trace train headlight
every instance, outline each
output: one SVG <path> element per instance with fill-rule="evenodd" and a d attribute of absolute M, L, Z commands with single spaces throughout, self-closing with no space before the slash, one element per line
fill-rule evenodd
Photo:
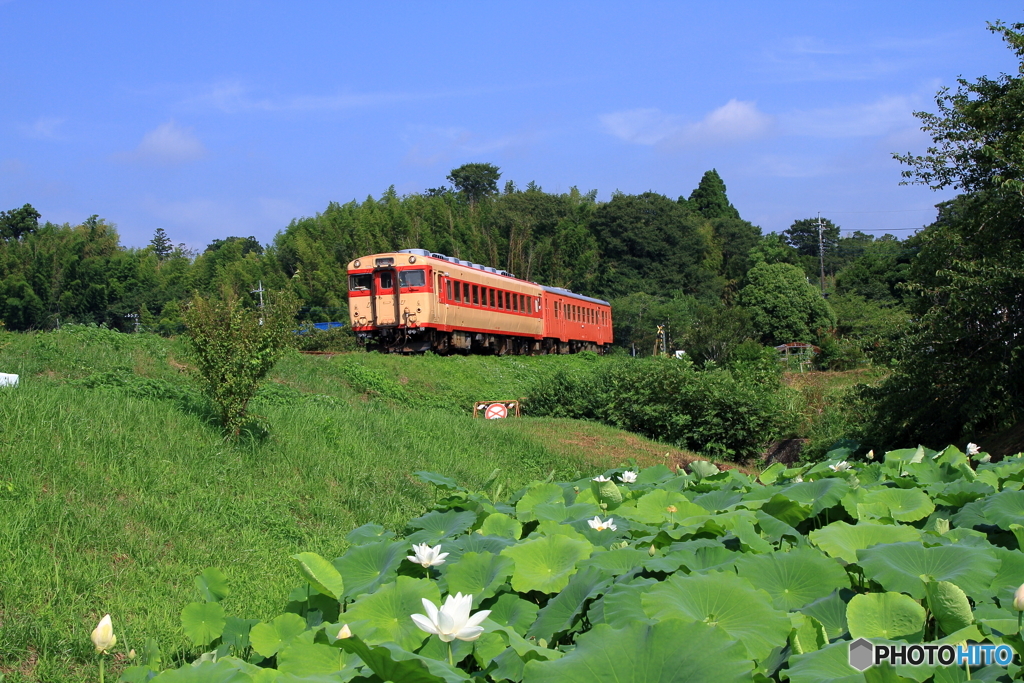
<path fill-rule="evenodd" d="M 358 268 L 361 266 L 361 261 L 357 259 L 353 263 L 353 267 Z"/>
<path fill-rule="evenodd" d="M 416 256 L 414 255 L 410 255 L 408 260 L 410 264 L 414 264 L 416 261 Z"/>

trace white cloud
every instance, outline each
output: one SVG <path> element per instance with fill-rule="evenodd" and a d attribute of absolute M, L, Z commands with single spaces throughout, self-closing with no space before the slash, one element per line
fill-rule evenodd
<path fill-rule="evenodd" d="M 419 166 L 430 166 L 457 158 L 476 155 L 482 155 L 501 152 L 506 155 L 517 155 L 523 153 L 543 135 L 538 131 L 528 131 L 509 134 L 493 138 L 482 136 L 462 127 L 438 127 L 414 126 L 403 137 L 410 147 L 405 159 L 406 163 Z"/>
<path fill-rule="evenodd" d="M 599 119 L 607 132 L 625 141 L 641 145 L 696 146 L 709 146 L 727 144 L 762 137 L 771 132 L 774 122 L 773 117 L 758 110 L 755 103 L 733 99 L 724 105 L 710 112 L 699 122 L 687 122 L 679 116 L 665 113 L 658 109 L 637 109 L 601 115 Z"/>
<path fill-rule="evenodd" d="M 888 96 L 870 103 L 805 110 L 796 110 L 780 116 L 780 127 L 786 134 L 810 137 L 835 138 L 890 135 L 897 131 L 918 128 L 920 124 L 912 112 L 920 108 L 920 99 L 912 96 Z"/>
<path fill-rule="evenodd" d="M 171 165 L 185 163 L 203 158 L 208 152 L 202 143 L 195 135 L 190 128 L 185 128 L 171 120 L 146 133 L 139 145 L 133 152 L 121 156 L 129 160 Z"/>
<path fill-rule="evenodd" d="M 185 100 L 186 105 L 203 109 L 212 108 L 227 113 L 235 113 L 247 111 L 337 111 L 403 102 L 432 97 L 435 95 L 415 95 L 406 93 L 384 92 L 356 93 L 342 93 L 331 95 L 304 95 L 280 97 L 255 96 L 246 86 L 236 81 L 226 81 L 215 84 L 199 94 Z"/>
<path fill-rule="evenodd" d="M 62 138 L 59 129 L 66 119 L 58 117 L 42 117 L 27 125 L 23 124 L 19 126 L 22 134 L 29 138 L 49 140 L 58 140 Z"/>

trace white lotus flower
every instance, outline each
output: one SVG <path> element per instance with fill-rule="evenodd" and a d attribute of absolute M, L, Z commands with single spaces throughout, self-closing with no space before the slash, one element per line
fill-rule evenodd
<path fill-rule="evenodd" d="M 598 477 L 593 478 L 593 481 L 601 483 L 606 482 L 608 482 L 612 481 L 611 479 L 602 475 L 596 476 Z"/>
<path fill-rule="evenodd" d="M 624 483 L 635 483 L 637 478 L 637 472 L 631 471 L 624 471 L 620 476 L 621 481 Z"/>
<path fill-rule="evenodd" d="M 796 483 L 803 483 L 803 481 L 802 476 L 796 476 L 793 481 Z"/>
<path fill-rule="evenodd" d="M 829 465 L 829 467 L 832 471 L 837 472 L 845 471 L 851 469 L 851 465 L 845 461 L 841 461 L 834 465 Z"/>
<path fill-rule="evenodd" d="M 1015 610 L 1020 611 L 1024 611 L 1024 583 L 1015 591 L 1013 602 L 1013 606 Z"/>
<path fill-rule="evenodd" d="M 979 457 L 979 462 L 982 463 L 987 463 L 991 461 L 991 455 L 987 453 L 980 458 Z"/>
<path fill-rule="evenodd" d="M 614 531 L 618 529 L 614 523 L 614 518 L 609 518 L 605 521 L 602 521 L 597 515 L 594 518 L 588 521 L 588 525 L 593 529 L 597 531 L 601 531 L 609 529 Z"/>
<path fill-rule="evenodd" d="M 427 615 L 417 614 L 410 615 L 417 627 L 426 632 L 438 635 L 443 642 L 450 642 L 455 639 L 466 641 L 475 641 L 485 630 L 480 624 L 490 615 L 490 610 L 482 610 L 471 616 L 472 595 L 463 596 L 460 592 L 455 595 L 449 595 L 440 610 L 429 599 L 423 598 L 422 602 Z"/>
<path fill-rule="evenodd" d="M 97 653 L 105 653 L 115 645 L 117 640 L 113 632 L 111 617 L 108 613 L 100 621 L 98 625 L 91 634 L 91 639 L 96 648 Z"/>
<path fill-rule="evenodd" d="M 431 548 L 427 543 L 417 545 L 413 545 L 412 549 L 415 555 L 406 557 L 409 561 L 420 564 L 425 568 L 434 566 L 438 566 L 444 563 L 446 558 L 450 553 L 441 553 L 441 544 Z"/>
<path fill-rule="evenodd" d="M 874 459 L 874 454 L 873 449 L 867 453 L 866 457 L 869 461 Z"/>
<path fill-rule="evenodd" d="M 339 631 L 336 639 L 346 639 L 352 637 L 352 632 L 347 622 Z"/>
<path fill-rule="evenodd" d="M 967 445 L 966 452 L 968 456 L 972 456 L 976 455 L 980 453 L 980 448 L 977 444 L 973 443 L 968 443 Z"/>

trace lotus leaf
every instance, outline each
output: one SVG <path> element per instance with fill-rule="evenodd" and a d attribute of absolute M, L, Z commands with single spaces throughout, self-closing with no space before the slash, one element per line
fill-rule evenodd
<path fill-rule="evenodd" d="M 418 530 L 406 537 L 407 542 L 411 544 L 427 543 L 432 546 L 447 538 L 460 534 L 470 528 L 476 521 L 476 512 L 450 510 L 445 512 L 432 511 L 409 521 L 409 527 Z"/>
<path fill-rule="evenodd" d="M 716 465 L 707 461 L 699 460 L 695 460 L 689 464 L 690 471 L 696 476 L 698 481 L 719 474 L 720 470 Z"/>
<path fill-rule="evenodd" d="M 774 609 L 768 595 L 755 589 L 748 581 L 731 573 L 714 573 L 685 576 L 677 573 L 643 594 L 641 600 L 645 614 L 657 620 L 677 618 L 708 623 L 743 643 L 750 658 L 759 661 L 767 657 L 774 648 L 785 644 L 792 628 L 787 613 Z"/>
<path fill-rule="evenodd" d="M 395 534 L 381 525 L 369 523 L 358 527 L 346 535 L 346 541 L 351 545 L 360 545 L 368 543 L 375 543 L 394 538 Z"/>
<path fill-rule="evenodd" d="M 420 656 L 404 650 L 396 644 L 387 642 L 379 644 L 366 643 L 357 635 L 336 642 L 347 652 L 358 656 L 371 671 L 382 681 L 400 681 L 404 683 L 456 683 L 469 680 L 468 675 L 444 662 Z"/>
<path fill-rule="evenodd" d="M 224 608 L 217 602 L 199 603 L 195 602 L 186 605 L 181 614 L 181 624 L 185 633 L 193 643 L 199 646 L 206 646 L 221 635 L 225 626 Z"/>
<path fill-rule="evenodd" d="M 966 594 L 957 585 L 944 581 L 930 581 L 925 584 L 928 606 L 936 620 L 943 633 L 948 635 L 967 627 L 974 622 L 974 616 Z"/>
<path fill-rule="evenodd" d="M 851 638 L 862 638 L 906 639 L 910 642 L 920 642 L 924 630 L 926 614 L 925 609 L 917 602 L 904 594 L 895 592 L 860 594 L 853 597 L 847 606 L 847 617 Z"/>
<path fill-rule="evenodd" d="M 497 624 L 511 628 L 521 635 L 525 635 L 526 631 L 535 620 L 539 609 L 538 605 L 523 599 L 512 593 L 505 593 L 500 595 L 496 602 L 490 606 L 491 613 L 488 618 Z"/>
<path fill-rule="evenodd" d="M 729 508 L 734 506 L 743 500 L 743 496 L 740 492 L 725 490 L 719 490 L 700 495 L 694 498 L 693 502 L 709 512 L 714 513 L 727 510 Z"/>
<path fill-rule="evenodd" d="M 811 516 L 815 515 L 819 512 L 838 504 L 850 488 L 846 482 L 837 478 L 825 478 L 811 482 L 804 482 L 792 484 L 786 487 L 779 493 L 787 499 L 803 504 L 811 506 Z"/>
<path fill-rule="evenodd" d="M 630 548 L 619 548 L 614 550 L 603 552 L 595 552 L 589 559 L 581 561 L 578 566 L 580 570 L 592 566 L 600 569 L 607 574 L 614 576 L 624 574 L 641 565 L 650 558 L 647 551 Z"/>
<path fill-rule="evenodd" d="M 870 668 L 871 679 L 849 665 L 849 641 L 839 641 L 814 652 L 790 657 L 788 669 L 781 674 L 792 683 L 869 683 L 901 683 L 902 680 L 888 664 Z"/>
<path fill-rule="evenodd" d="M 881 504 L 888 511 L 888 515 L 894 520 L 902 522 L 912 522 L 925 518 L 933 512 L 935 507 L 928 495 L 919 489 L 898 489 L 883 487 L 875 487 L 865 498 L 864 504 Z"/>
<path fill-rule="evenodd" d="M 409 615 L 423 612 L 422 599 L 427 599 L 438 605 L 442 602 L 436 583 L 429 580 L 398 576 L 396 582 L 383 585 L 375 593 L 361 595 L 349 608 L 345 614 L 345 619 L 349 621 L 352 631 L 370 643 L 392 642 L 409 651 L 417 649 L 429 635 L 418 628 Z M 356 622 L 361 622 L 357 627 Z"/>
<path fill-rule="evenodd" d="M 639 522 L 649 524 L 661 524 L 665 522 L 677 522 L 689 517 L 707 515 L 707 510 L 693 503 L 681 493 L 661 489 L 657 489 L 644 495 L 637 501 L 635 509 L 621 511 L 620 515 Z"/>
<path fill-rule="evenodd" d="M 310 585 L 319 592 L 336 600 L 340 600 L 344 593 L 344 585 L 342 576 L 332 564 L 318 554 L 310 552 L 306 552 L 294 555 L 290 558 L 298 565 L 300 572 Z"/>
<path fill-rule="evenodd" d="M 532 521 L 537 518 L 533 513 L 533 509 L 536 505 L 544 503 L 565 503 L 564 490 L 556 484 L 548 483 L 539 483 L 530 487 L 516 505 L 516 516 L 521 522 Z"/>
<path fill-rule="evenodd" d="M 919 542 L 906 542 L 879 546 L 858 551 L 859 563 L 867 575 L 887 590 L 906 593 L 917 599 L 925 599 L 924 576 L 928 580 L 949 581 L 957 585 L 968 595 L 977 599 L 990 594 L 989 587 L 998 570 L 1000 562 L 991 551 L 977 548 L 950 545 L 946 546 L 925 547 Z"/>
<path fill-rule="evenodd" d="M 339 648 L 320 643 L 306 642 L 299 639 L 294 639 L 277 653 L 277 667 L 280 672 L 300 676 L 335 673 L 345 668 L 347 664 L 355 658 Z"/>
<path fill-rule="evenodd" d="M 829 641 L 825 628 L 818 620 L 813 617 L 793 611 L 789 616 L 793 625 L 793 630 L 789 638 L 789 642 L 794 654 L 801 654 L 818 650 L 825 646 Z"/>
<path fill-rule="evenodd" d="M 514 561 L 509 557 L 487 553 L 468 552 L 463 555 L 457 563 L 446 565 L 444 576 L 447 582 L 448 592 L 453 594 L 460 592 L 464 595 L 472 595 L 474 608 L 478 607 L 480 602 L 493 596 L 500 586 L 504 585 L 514 568 Z"/>
<path fill-rule="evenodd" d="M 432 484 L 439 488 L 455 491 L 466 491 L 454 479 L 437 473 L 425 471 L 417 471 L 412 474 L 421 481 Z"/>
<path fill-rule="evenodd" d="M 514 540 L 518 540 L 522 534 L 522 524 L 517 520 L 503 513 L 494 513 L 485 518 L 480 528 L 481 533 L 485 535 L 492 535 L 505 537 Z"/>
<path fill-rule="evenodd" d="M 526 541 L 505 549 L 500 553 L 516 561 L 511 583 L 514 590 L 521 592 L 536 590 L 545 593 L 558 593 L 568 584 L 569 578 L 576 570 L 576 563 L 591 556 L 594 546 L 587 541 L 573 539 L 563 535 L 554 535 Z"/>
<path fill-rule="evenodd" d="M 394 580 L 399 566 L 411 552 L 411 544 L 403 541 L 371 543 L 350 548 L 342 557 L 335 559 L 332 563 L 343 578 L 345 587 L 344 598 L 352 598 L 375 591 L 379 586 Z"/>
<path fill-rule="evenodd" d="M 595 602 L 588 613 L 591 623 L 605 622 L 615 628 L 621 628 L 631 623 L 640 622 L 654 623 L 644 611 L 641 601 L 641 595 L 658 582 L 654 579 L 644 578 L 628 584 L 614 584 L 600 600 Z M 596 616 L 600 611 L 600 619 Z"/>
<path fill-rule="evenodd" d="M 226 575 L 219 569 L 210 567 L 203 571 L 195 580 L 195 585 L 206 602 L 218 602 L 227 597 L 230 593 Z"/>
<path fill-rule="evenodd" d="M 766 591 L 772 598 L 775 608 L 787 611 L 798 609 L 816 600 L 827 596 L 837 589 L 849 587 L 849 578 L 845 570 L 835 561 L 810 548 L 798 548 L 789 552 L 760 555 L 744 555 L 736 561 L 736 570 L 738 575 L 748 580 L 754 587 Z"/>
<path fill-rule="evenodd" d="M 580 614 L 587 600 L 597 596 L 611 584 L 611 576 L 594 567 L 588 567 L 573 575 L 565 589 L 552 599 L 539 612 L 536 620 L 527 633 L 527 637 L 549 639 L 556 633 L 568 630 Z"/>
<path fill-rule="evenodd" d="M 848 632 L 848 626 L 846 616 L 847 605 L 840 596 L 841 592 L 837 591 L 828 596 L 817 600 L 803 607 L 798 611 L 813 617 L 823 625 L 830 640 L 838 638 Z"/>
<path fill-rule="evenodd" d="M 812 542 L 830 556 L 842 559 L 849 564 L 858 562 L 857 551 L 869 548 L 879 544 L 889 544 L 906 541 L 918 540 L 921 536 L 920 531 L 912 527 L 861 523 L 853 526 L 841 521 L 810 532 L 809 537 Z"/>
<path fill-rule="evenodd" d="M 1004 530 L 1009 530 L 1012 524 L 1024 524 L 1024 491 L 1003 491 L 986 499 L 984 506 L 984 516 L 993 524 Z"/>
<path fill-rule="evenodd" d="M 306 630 L 306 620 L 296 614 L 290 613 L 284 613 L 275 618 L 270 623 L 262 622 L 253 626 L 249 634 L 250 642 L 253 650 L 264 657 L 270 657 L 274 655 L 287 643 Z"/>
<path fill-rule="evenodd" d="M 752 664 L 746 657 L 742 647 L 721 630 L 697 621 L 686 622 L 670 618 L 657 624 L 634 623 L 618 630 L 604 623 L 577 638 L 577 647 L 559 660 L 548 662 L 527 662 L 522 683 L 592 683 L 596 680 L 607 680 L 619 683 L 681 683 L 711 681 L 718 683 L 749 681 Z"/>

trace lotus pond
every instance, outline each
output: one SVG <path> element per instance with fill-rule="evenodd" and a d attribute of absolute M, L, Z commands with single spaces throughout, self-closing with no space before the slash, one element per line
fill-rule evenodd
<path fill-rule="evenodd" d="M 207 654 L 179 668 L 165 669 L 158 643 L 150 639 L 120 680 L 321 683 L 385 681 L 444 683 L 460 681 L 565 682 L 772 681 L 811 682 L 1012 680 L 1020 676 L 1020 666 L 877 665 L 862 673 L 848 664 L 849 642 L 864 637 L 875 643 L 1002 643 L 1024 653 L 1013 596 L 1024 580 L 1024 457 L 993 463 L 951 447 L 939 452 L 921 447 L 890 452 L 874 462 L 846 463 L 840 450 L 818 465 L 790 469 L 774 464 L 756 477 L 698 460 L 687 474 L 660 465 L 635 472 L 622 467 L 575 482 L 536 482 L 504 498 L 500 488 L 469 491 L 448 477 L 422 471 L 415 476 L 436 486 L 435 509 L 410 521 L 403 539 L 372 523 L 352 530 L 345 554 L 330 561 L 313 552 L 296 554 L 297 582 L 279 616 L 264 623 L 225 613 L 220 601 L 230 592 L 230 577 L 211 567 L 196 579 L 198 601 L 182 607 L 183 632 Z"/>

